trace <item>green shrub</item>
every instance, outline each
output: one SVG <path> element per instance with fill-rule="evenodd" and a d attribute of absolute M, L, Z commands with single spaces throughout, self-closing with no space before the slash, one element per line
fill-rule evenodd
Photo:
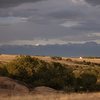
<path fill-rule="evenodd" d="M 62 57 L 54 56 L 52 57 L 51 58 L 51 59 L 56 60 L 62 60 Z"/>
<path fill-rule="evenodd" d="M 29 78 L 30 77 L 34 74 L 35 70 L 34 72 L 34 68 L 33 64 L 34 66 L 34 62 L 33 58 L 32 58 L 29 56 L 22 56 L 18 57 L 14 60 L 12 62 L 8 63 L 7 68 L 8 71 L 10 75 L 10 77 L 15 78 L 19 80 L 27 82 Z"/>
<path fill-rule="evenodd" d="M 42 61 L 43 66 L 42 64 L 40 68 L 39 66 L 38 69 L 36 72 L 36 77 L 35 84 L 37 79 L 37 83 L 39 79 L 39 83 L 41 79 L 42 80 L 41 83 L 41 85 L 44 84 L 47 86 L 57 89 L 62 89 L 67 85 L 71 85 L 73 74 L 72 75 L 72 70 L 69 68 L 65 68 L 65 65 L 63 65 L 59 63 L 53 62 L 49 64 L 45 62 L 44 61 L 44 65 Z"/>
<path fill-rule="evenodd" d="M 72 62 L 73 60 L 69 58 L 67 58 L 66 61 Z"/>
<path fill-rule="evenodd" d="M 77 85 L 83 89 L 84 90 L 93 90 L 93 88 L 96 84 L 97 80 L 97 78 L 94 74 L 90 73 L 87 73 L 85 72 L 81 74 L 79 78 L 77 78 Z"/>
<path fill-rule="evenodd" d="M 44 61 L 40 60 L 36 58 L 33 58 L 29 56 L 22 56 L 18 57 L 14 60 L 11 62 L 7 64 L 7 69 L 9 73 L 10 77 L 21 81 L 26 83 L 33 87 L 36 86 L 41 86 L 43 85 L 51 87 L 57 89 L 62 89 L 66 86 L 72 85 L 73 82 L 72 79 L 74 76 L 72 72 L 72 69 L 67 66 L 63 64 L 57 63 L 56 62 L 48 63 Z"/>
<path fill-rule="evenodd" d="M 8 76 L 8 72 L 6 66 L 7 65 L 2 64 L 0 64 L 0 76 Z"/>

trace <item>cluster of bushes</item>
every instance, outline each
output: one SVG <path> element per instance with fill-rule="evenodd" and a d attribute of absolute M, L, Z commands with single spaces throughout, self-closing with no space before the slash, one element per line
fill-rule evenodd
<path fill-rule="evenodd" d="M 74 70 L 70 67 L 67 65 L 55 62 L 48 63 L 44 61 L 40 60 L 36 58 L 33 58 L 29 56 L 22 56 L 18 57 L 14 60 L 13 61 L 6 64 L 1 64 L 0 67 L 0 75 L 2 76 L 6 76 L 20 81 L 27 84 L 28 86 L 32 88 L 38 86 L 47 86 L 55 89 L 62 90 L 78 91 L 90 91 L 95 90 L 94 87 L 96 86 L 97 80 L 97 74 L 95 74 L 89 71 L 84 71 L 77 75 L 76 75 Z"/>
<path fill-rule="evenodd" d="M 73 61 L 78 64 L 82 64 L 87 65 L 94 66 L 97 65 L 95 66 L 100 66 L 100 63 L 97 63 L 88 61 L 82 60 L 84 61 Z"/>
<path fill-rule="evenodd" d="M 95 57 L 89 56 L 91 57 L 84 57 L 82 58 L 91 59 L 100 59 L 100 57 Z"/>
<path fill-rule="evenodd" d="M 28 84 L 29 87 L 43 86 L 42 85 L 51 87 L 57 89 L 63 89 L 65 85 L 70 85 L 72 84 L 73 74 L 71 69 L 66 67 L 65 69 L 65 65 L 55 62 L 49 63 L 46 62 L 38 59 L 37 58 L 33 58 L 29 56 L 21 56 L 19 57 L 18 57 L 14 60 L 12 62 L 8 63 L 5 65 L 3 66 L 6 66 L 6 69 L 2 68 L 1 72 L 4 73 L 6 73 L 8 77 L 10 77 L 17 80 L 21 81 Z M 1 75 L 3 75 L 2 73 Z"/>
<path fill-rule="evenodd" d="M 51 58 L 51 59 L 56 60 L 62 60 L 62 57 L 54 56 L 52 57 Z"/>
<path fill-rule="evenodd" d="M 67 58 L 66 61 L 73 62 L 73 60 L 69 58 Z"/>

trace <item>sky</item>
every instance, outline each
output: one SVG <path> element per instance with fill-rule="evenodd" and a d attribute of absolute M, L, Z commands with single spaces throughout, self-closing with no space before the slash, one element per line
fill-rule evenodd
<path fill-rule="evenodd" d="M 90 41 L 96 42 L 100 44 L 100 0 L 0 0 L 0 45 L 6 45 L 4 44 L 15 45 L 34 45 L 38 46 L 39 45 L 58 44 L 77 43 L 92 42 Z"/>

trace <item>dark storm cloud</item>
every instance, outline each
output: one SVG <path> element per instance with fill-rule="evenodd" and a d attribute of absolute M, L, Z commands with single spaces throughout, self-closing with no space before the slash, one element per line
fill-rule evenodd
<path fill-rule="evenodd" d="M 23 3 L 33 2 L 42 1 L 40 0 L 0 0 L 0 8 L 4 8 L 13 7 L 19 5 Z"/>
<path fill-rule="evenodd" d="M 95 5 L 100 5 L 100 0 L 85 0 L 86 2 L 92 5 L 97 6 Z"/>
<path fill-rule="evenodd" d="M 89 5 L 82 0 L 46 0 L 42 2 L 34 3 L 28 3 L 34 0 L 20 0 L 13 0 L 14 2 L 10 3 L 12 2 L 9 0 L 11 2 L 9 3 L 6 2 L 5 4 L 0 2 L 0 7 L 2 8 L 3 6 L 3 9 L 0 9 L 0 41 L 2 45 L 4 41 L 5 42 L 7 43 L 12 40 L 12 44 L 15 41 L 19 41 L 20 39 L 20 42 L 24 40 L 25 42 L 33 40 L 34 38 L 38 41 L 45 40 L 49 40 L 53 45 L 53 42 L 56 43 L 60 43 L 62 39 L 64 42 L 65 43 L 69 41 L 88 41 L 100 40 L 100 20 L 99 22 L 100 16 L 100 9 L 99 7 L 87 6 Z M 56 41 L 58 41 L 57 42 L 52 41 L 52 39 Z M 41 43 L 44 43 L 45 45 L 46 41 L 45 41 Z M 21 5 L 19 5 L 23 3 L 25 4 Z M 20 43 L 18 42 L 15 44 Z M 2 1 L 4 2 L 6 0 Z M 4 8 L 6 7 L 7 9 Z"/>
<path fill-rule="evenodd" d="M 98 20 L 86 20 L 79 23 L 81 24 L 79 26 L 75 26 L 71 28 L 73 29 L 83 31 L 85 30 L 86 35 L 88 31 L 88 33 L 95 32 L 93 33 L 97 32 L 95 33 L 100 32 L 100 21 Z"/>
<path fill-rule="evenodd" d="M 81 12 L 76 11 L 72 9 L 68 10 L 65 10 L 53 12 L 47 15 L 50 16 L 61 19 L 67 18 L 65 19 L 76 19 L 81 17 L 84 16 Z"/>

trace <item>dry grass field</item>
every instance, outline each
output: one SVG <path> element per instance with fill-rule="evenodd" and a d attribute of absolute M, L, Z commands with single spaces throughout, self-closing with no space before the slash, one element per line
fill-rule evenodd
<path fill-rule="evenodd" d="M 0 57 L 0 61 L 3 62 L 8 62 L 13 60 L 17 55 L 9 55 L 1 54 Z"/>
<path fill-rule="evenodd" d="M 33 95 L 35 94 L 31 95 L 17 96 L 3 97 L 0 98 L 0 100 L 100 100 L 100 93 L 88 93 L 90 94 L 86 93 L 88 94 L 44 94 L 46 95 L 41 94 L 37 94 Z"/>
<path fill-rule="evenodd" d="M 45 88 L 42 88 L 41 90 L 41 88 L 37 90 L 34 90 L 33 92 L 26 94 L 18 95 L 20 94 L 16 95 L 13 95 L 13 91 L 7 91 L 9 92 L 5 95 L 4 91 L 0 90 L 0 100 L 100 100 L 100 93 L 81 93 L 83 94 L 79 93 L 81 94 L 77 93 L 73 93 L 69 94 L 61 92 L 54 92 L 56 91 L 48 88 L 43 87 Z M 75 62 L 78 62 L 76 61 L 81 62 L 85 61 L 89 62 L 98 63 L 100 64 L 100 59 L 87 59 L 83 58 L 83 59 L 76 58 L 72 58 L 62 57 L 62 60 L 54 60 L 50 57 L 48 56 L 33 56 L 35 57 L 45 61 L 50 62 L 55 61 L 53 62 L 58 62 L 70 65 L 77 65 L 79 64 Z M 17 55 L 7 55 L 1 54 L 0 57 L 0 62 L 4 62 L 4 63 L 12 61 L 14 59 L 15 59 L 16 56 L 19 56 Z M 71 59 L 72 61 L 67 60 L 67 59 Z"/>
<path fill-rule="evenodd" d="M 74 60 L 75 61 L 79 61 L 80 62 L 84 61 L 96 63 L 100 63 L 100 59 L 93 59 L 85 58 L 81 59 L 76 57 L 77 58 L 72 58 L 62 57 L 62 60 L 53 60 L 51 57 L 47 56 L 33 56 L 31 57 L 35 57 L 48 62 L 49 62 L 53 61 L 63 63 L 67 64 L 65 63 L 70 64 L 75 64 Z M 16 56 L 20 56 L 18 55 L 11 55 L 1 54 L 0 57 L 0 61 L 3 62 L 8 62 L 13 60 L 13 58 L 14 60 Z M 69 61 L 65 60 L 67 59 L 71 59 L 73 62 L 73 63 Z"/>

